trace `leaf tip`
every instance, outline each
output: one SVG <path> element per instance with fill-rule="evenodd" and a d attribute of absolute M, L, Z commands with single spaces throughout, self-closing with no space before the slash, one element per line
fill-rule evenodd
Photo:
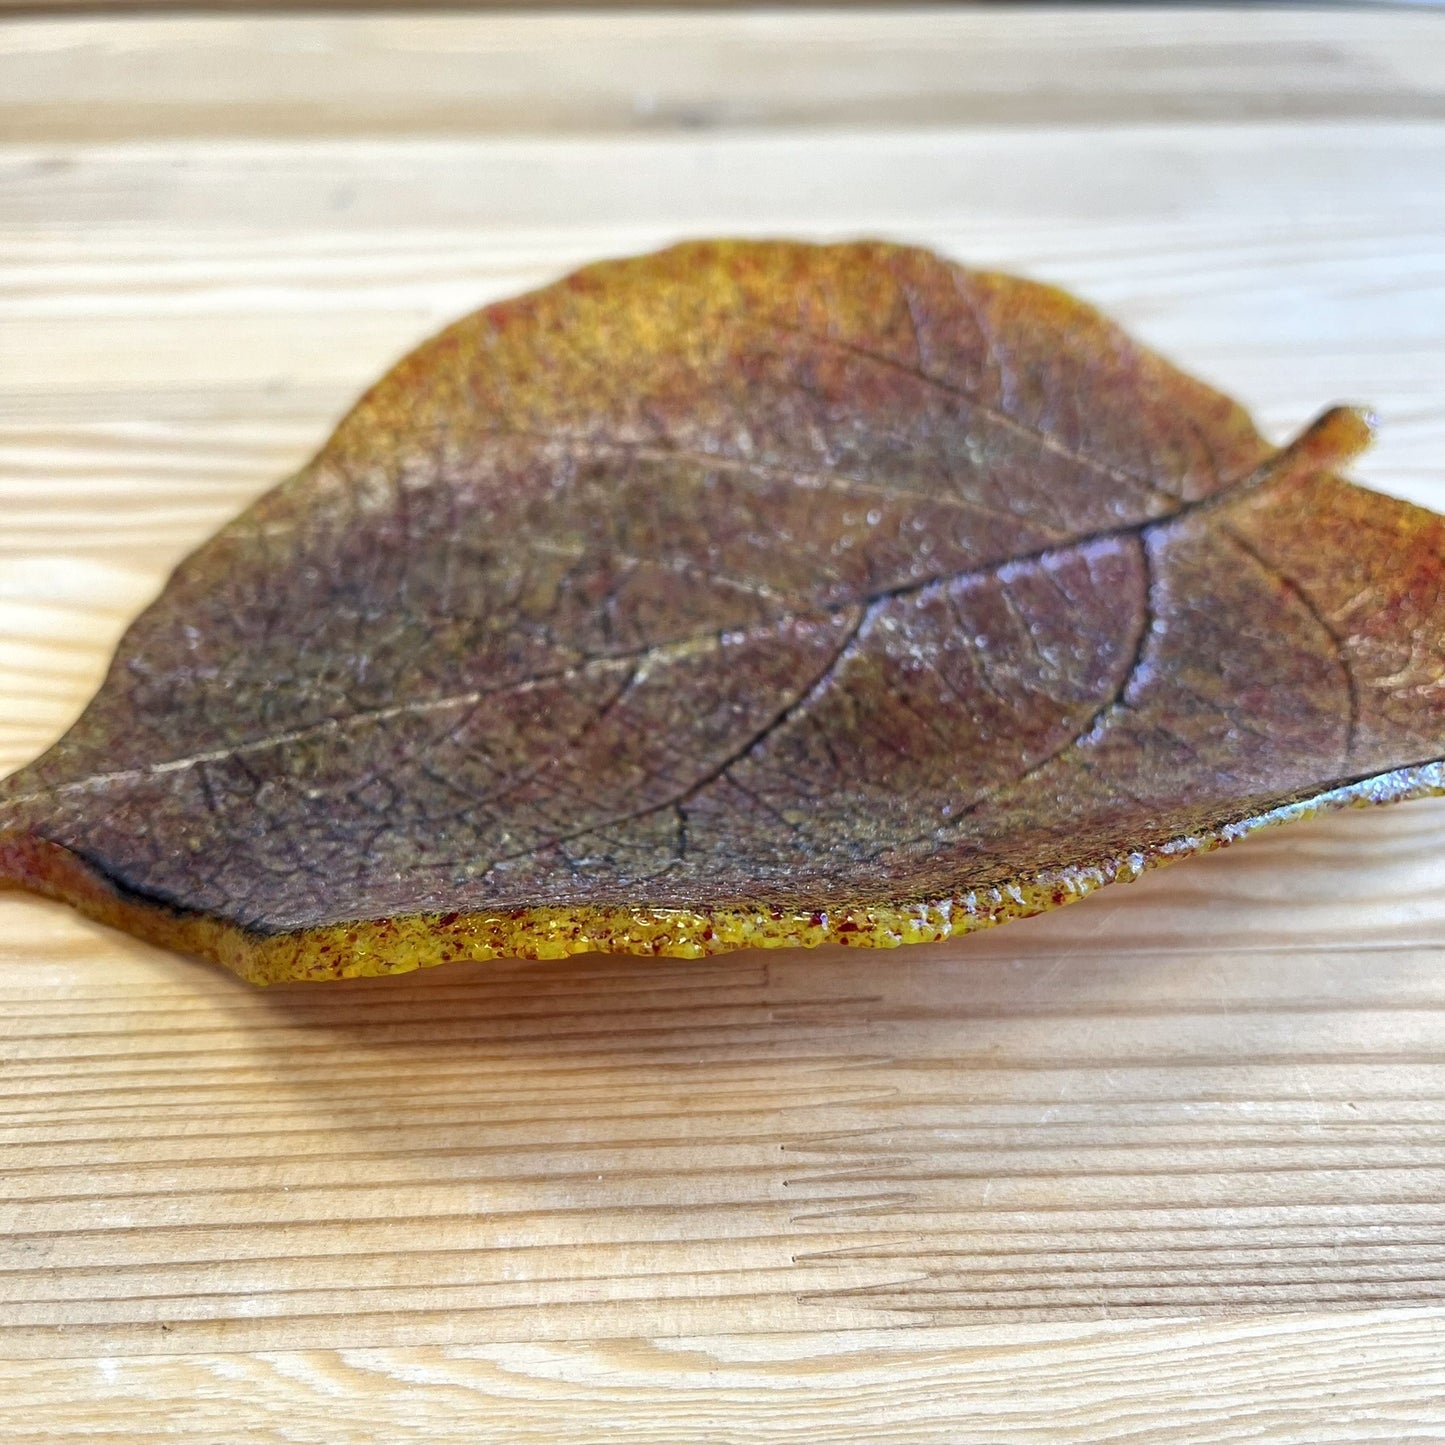
<path fill-rule="evenodd" d="M 1323 469 L 1334 471 L 1346 466 L 1366 450 L 1373 441 L 1379 429 L 1379 416 L 1370 408 L 1357 405 L 1338 405 L 1328 409 L 1315 419 L 1286 450 L 1300 462 Z"/>

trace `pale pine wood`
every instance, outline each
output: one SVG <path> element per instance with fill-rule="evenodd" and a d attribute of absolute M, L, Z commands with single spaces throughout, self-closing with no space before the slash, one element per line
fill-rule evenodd
<path fill-rule="evenodd" d="M 1312 10 L 1183 11 L 1163 18 L 1136 10 L 1082 7 L 1071 14 L 1009 5 L 980 11 L 930 7 L 909 12 L 777 10 L 728 15 L 607 10 L 547 17 L 504 12 L 479 21 L 444 15 L 244 16 L 208 20 L 152 18 L 128 28 L 126 65 L 100 64 L 115 22 L 75 18 L 67 30 L 23 25 L 0 34 L 0 54 L 12 57 L 0 97 L 0 127 L 18 138 L 92 140 L 385 135 L 570 132 L 692 135 L 722 128 L 771 129 L 839 124 L 850 128 L 937 125 L 1342 119 L 1441 120 L 1445 57 L 1439 15 L 1338 10 L 1322 22 Z"/>
<path fill-rule="evenodd" d="M 613 959 L 459 968 L 385 982 L 261 993 L 22 897 L 0 902 L 0 1414 L 5 1440 L 872 1441 L 1442 1441 L 1445 1431 L 1445 804 L 1424 804 L 1297 827 L 992 936 L 896 954 L 745 954 L 693 965 Z M 1067 284 L 1250 403 L 1281 438 L 1330 400 L 1374 400 L 1387 426 L 1360 479 L 1445 509 L 1445 209 L 1440 22 L 1409 14 L 1011 11 L 998 13 L 53 20 L 0 26 L 0 768 L 22 762 L 58 734 L 94 687 L 120 631 L 181 554 L 319 443 L 330 421 L 398 351 L 460 312 L 592 258 L 704 232 L 892 235 Z"/>

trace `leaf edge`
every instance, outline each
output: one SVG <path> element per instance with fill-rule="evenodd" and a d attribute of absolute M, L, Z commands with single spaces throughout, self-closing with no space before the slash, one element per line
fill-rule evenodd
<path fill-rule="evenodd" d="M 557 960 L 591 952 L 692 959 L 752 948 L 814 948 L 828 944 L 883 949 L 952 939 L 1079 901 L 1108 884 L 1134 881 L 1156 868 L 1231 845 L 1263 830 L 1349 808 L 1382 806 L 1445 795 L 1445 761 L 1439 758 L 1340 783 L 1148 848 L 1105 855 L 999 888 L 966 890 L 946 898 L 816 911 L 780 907 L 691 909 L 648 906 L 543 906 L 506 910 L 414 914 L 267 934 L 196 912 L 183 911 L 124 889 L 70 848 L 14 830 L 0 831 L 0 890 L 18 889 L 69 904 L 86 917 L 156 945 L 216 962 L 250 984 L 318 983 L 401 974 L 448 963 L 509 958 Z"/>

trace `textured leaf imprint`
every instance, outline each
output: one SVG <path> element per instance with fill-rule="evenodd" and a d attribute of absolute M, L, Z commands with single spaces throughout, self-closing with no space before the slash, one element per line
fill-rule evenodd
<path fill-rule="evenodd" d="M 361 399 L 317 457 L 189 558 L 125 638 L 100 693 L 61 743 L 0 786 L 0 874 L 144 936 L 214 957 L 256 981 L 400 971 L 450 958 L 608 949 L 687 955 L 752 944 L 926 941 L 1052 906 L 1161 862 L 1322 807 L 1396 799 L 1445 789 L 1445 520 L 1336 477 L 1369 436 L 1358 412 L 1333 410 L 1282 451 L 1265 444 L 1241 408 L 1144 351 L 1098 314 L 1056 291 L 893 246 L 712 243 L 604 264 L 461 321 L 406 359 Z"/>

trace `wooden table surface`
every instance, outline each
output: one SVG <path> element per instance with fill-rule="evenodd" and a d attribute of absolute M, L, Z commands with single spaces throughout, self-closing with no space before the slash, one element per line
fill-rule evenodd
<path fill-rule="evenodd" d="M 0 1428 L 4 1440 L 707 1442 L 1445 1441 L 1445 802 L 1301 825 L 993 935 L 892 954 L 742 954 L 693 964 L 593 957 L 562 964 L 462 966 L 388 981 L 260 992 L 16 894 L 0 898 Z M 1068 285 L 1251 406 L 1280 439 L 1335 399 L 1376 402 L 1385 432 L 1356 474 L 1379 489 L 1445 506 L 1445 20 L 1409 11 L 1065 10 L 19 19 L 0 26 L 0 769 L 51 742 L 89 695 L 123 626 L 183 553 L 312 450 L 360 385 L 444 320 L 589 259 L 695 234 L 888 235 Z"/>

